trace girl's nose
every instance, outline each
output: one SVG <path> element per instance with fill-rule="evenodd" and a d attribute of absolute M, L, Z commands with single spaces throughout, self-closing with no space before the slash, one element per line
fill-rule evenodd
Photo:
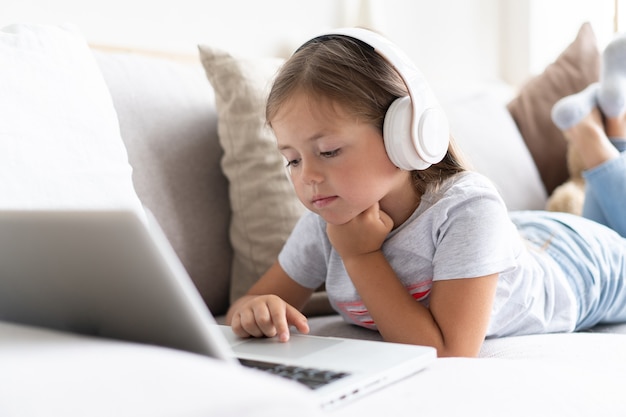
<path fill-rule="evenodd" d="M 302 160 L 301 163 L 301 181 L 307 185 L 315 184 L 319 184 L 323 180 L 323 176 L 320 170 L 318 165 L 315 160 L 308 160 L 306 161 Z"/>

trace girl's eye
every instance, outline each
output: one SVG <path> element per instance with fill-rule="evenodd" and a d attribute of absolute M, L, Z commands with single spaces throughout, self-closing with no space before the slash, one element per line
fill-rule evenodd
<path fill-rule="evenodd" d="M 289 159 L 287 156 L 283 155 L 282 156 L 283 160 L 286 168 L 289 169 L 293 167 L 295 167 L 300 164 L 300 159 Z"/>
<path fill-rule="evenodd" d="M 337 149 L 333 150 L 324 152 L 320 152 L 320 155 L 325 158 L 331 158 L 336 156 L 340 153 L 340 149 Z"/>

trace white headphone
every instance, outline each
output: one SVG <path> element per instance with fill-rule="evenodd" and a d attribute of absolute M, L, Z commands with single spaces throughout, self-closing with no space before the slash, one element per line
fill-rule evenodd
<path fill-rule="evenodd" d="M 403 80 L 408 90 L 409 96 L 399 98 L 394 101 L 386 112 L 383 124 L 383 135 L 386 151 L 391 161 L 400 168 L 406 170 L 423 170 L 443 159 L 447 151 L 449 142 L 449 127 L 447 119 L 421 72 L 399 48 L 381 35 L 366 29 L 358 28 L 341 28 L 317 36 L 304 44 L 335 35 L 350 37 L 365 43 L 371 47 L 390 64 L 394 67 Z"/>

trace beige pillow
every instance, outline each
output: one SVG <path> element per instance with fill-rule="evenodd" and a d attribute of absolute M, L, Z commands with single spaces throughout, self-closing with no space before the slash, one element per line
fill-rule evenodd
<path fill-rule="evenodd" d="M 230 228 L 230 237 L 234 252 L 231 280 L 231 302 L 244 294 L 249 288 L 273 263 L 296 222 L 304 210 L 285 174 L 283 158 L 278 151 L 273 133 L 265 121 L 265 102 L 273 78 L 283 61 L 270 58 L 246 59 L 235 57 L 224 51 L 204 45 L 199 45 L 200 56 L 208 78 L 216 93 L 216 106 L 218 113 L 218 135 L 223 151 L 222 168 L 229 181 L 229 195 L 232 213 Z"/>
<path fill-rule="evenodd" d="M 518 95 L 508 104 L 508 108 L 520 131 L 536 164 L 547 193 L 551 194 L 556 187 L 566 181 L 569 176 L 566 159 L 566 143 L 561 132 L 553 123 L 550 115 L 552 106 L 562 97 L 578 92 L 599 79 L 601 55 L 593 29 L 589 23 L 583 23 L 574 41 L 559 55 L 555 61 L 545 68 L 544 72 L 528 81 L 521 89 Z"/>

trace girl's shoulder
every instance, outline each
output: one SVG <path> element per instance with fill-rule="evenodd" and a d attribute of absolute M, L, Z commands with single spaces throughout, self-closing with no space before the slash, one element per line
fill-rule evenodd
<path fill-rule="evenodd" d="M 431 187 L 422 197 L 421 203 L 414 216 L 420 217 L 422 221 L 429 221 L 433 229 L 438 229 L 444 224 L 449 224 L 454 220 L 459 220 L 459 224 L 467 224 L 471 222 L 480 223 L 488 220 L 493 222 L 497 218 L 509 223 L 506 205 L 491 180 L 481 174 L 469 170 L 452 176 L 444 181 L 437 187 Z"/>

